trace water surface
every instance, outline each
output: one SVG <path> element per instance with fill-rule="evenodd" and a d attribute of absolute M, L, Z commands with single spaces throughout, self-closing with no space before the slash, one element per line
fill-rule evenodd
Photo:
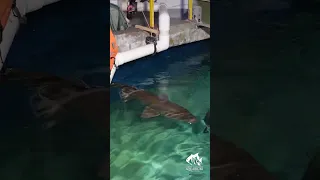
<path fill-rule="evenodd" d="M 254 14 L 223 14 L 220 8 L 219 20 L 212 31 L 216 34 L 214 44 L 216 45 L 211 55 L 214 65 L 212 71 L 213 75 L 211 84 L 213 101 L 211 107 L 215 118 L 212 124 L 212 131 L 244 148 L 256 158 L 266 169 L 274 174 L 279 180 L 300 180 L 310 159 L 307 154 L 312 157 L 320 145 L 319 136 L 319 91 L 320 87 L 319 80 L 319 55 L 318 51 L 320 34 L 315 28 L 319 19 L 319 15 L 307 13 L 302 13 L 295 15 L 287 11 L 267 11 Z"/>
<path fill-rule="evenodd" d="M 192 125 L 163 117 L 158 117 L 150 119 L 141 119 L 140 115 L 143 110 L 144 106 L 137 102 L 133 102 L 123 103 L 119 98 L 118 89 L 112 89 L 111 94 L 112 98 L 110 110 L 111 114 L 110 125 L 110 161 L 111 179 L 130 179 L 134 180 L 151 179 L 167 180 L 174 179 L 209 179 L 210 152 L 210 139 L 209 134 L 202 133 L 204 126 L 200 121 Z M 139 87 L 157 94 L 167 94 L 170 100 L 186 108 L 200 120 L 202 120 L 210 106 L 210 53 L 208 49 L 209 41 L 205 41 L 174 48 L 154 56 L 151 56 L 123 66 L 117 72 L 113 82 L 120 82 Z M 186 170 L 187 166 L 186 159 L 189 155 L 199 153 L 203 163 L 203 170 L 194 174 Z"/>

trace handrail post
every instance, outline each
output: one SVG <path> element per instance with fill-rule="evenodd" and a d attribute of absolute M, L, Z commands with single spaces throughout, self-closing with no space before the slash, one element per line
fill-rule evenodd
<path fill-rule="evenodd" d="M 149 17 L 150 22 L 149 25 L 150 23 L 150 28 L 154 28 L 154 0 L 149 0 L 150 9 L 149 14 L 150 12 Z"/>
<path fill-rule="evenodd" d="M 188 0 L 188 19 L 191 20 L 192 20 L 192 15 L 193 11 L 192 13 L 193 9 L 193 0 Z"/>

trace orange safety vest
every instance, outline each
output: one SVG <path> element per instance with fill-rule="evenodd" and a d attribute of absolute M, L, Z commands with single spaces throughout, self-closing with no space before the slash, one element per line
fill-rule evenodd
<path fill-rule="evenodd" d="M 118 46 L 117 46 L 115 37 L 112 32 L 111 27 L 110 30 L 110 72 L 113 67 L 115 62 L 115 58 L 118 52 Z"/>
<path fill-rule="evenodd" d="M 1 24 L 0 24 L 3 29 L 6 25 L 9 17 L 13 2 L 13 0 L 0 0 L 0 18 Z"/>

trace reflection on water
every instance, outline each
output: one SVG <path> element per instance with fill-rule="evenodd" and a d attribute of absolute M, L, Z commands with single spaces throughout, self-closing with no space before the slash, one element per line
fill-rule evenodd
<path fill-rule="evenodd" d="M 105 147 L 107 136 L 102 136 L 108 127 L 108 123 L 109 114 L 105 112 L 106 104 L 108 102 L 109 92 L 109 88 L 92 88 L 52 76 L 43 76 L 39 74 L 35 77 L 28 78 L 29 73 L 19 72 L 17 74 L 23 79 L 19 81 L 17 75 L 14 79 L 6 78 L 11 76 L 1 77 L 0 92 L 2 96 L 1 101 L 1 134 L 0 138 L 2 145 L 0 149 L 1 157 L 0 168 L 0 179 L 93 179 L 96 175 L 99 162 L 107 150 Z"/>
<path fill-rule="evenodd" d="M 61 106 L 47 114 L 42 111 L 62 102 L 57 95 L 68 97 L 69 91 L 62 93 L 58 91 L 63 89 L 53 87 L 41 92 L 40 97 L 36 88 L 25 87 L 21 82 L 14 83 L 12 82 L 6 83 L 0 82 L 0 91 L 0 180 L 7 180 L 93 180 L 97 175 L 98 164 L 108 150 L 105 146 L 109 143 L 106 136 L 97 133 L 97 128 L 90 123 L 97 119 L 95 110 L 102 111 L 100 118 L 105 116 L 105 123 L 108 116 L 106 110 L 108 100 L 100 97 L 108 96 L 108 91 L 93 96 L 89 95 L 80 101 L 74 95 L 72 101 L 78 106 Z M 97 0 L 90 1 L 78 0 L 75 4 L 68 1 L 61 1 L 49 5 L 27 15 L 28 23 L 20 27 L 19 31 L 16 35 L 7 58 L 7 66 L 35 72 L 49 72 L 50 74 L 68 77 L 79 69 L 90 69 L 94 67 L 109 67 L 106 58 L 106 54 L 108 35 L 106 31 L 109 19 L 109 14 L 106 10 L 109 2 Z M 62 121 L 59 125 L 47 130 L 43 130 L 42 126 L 45 119 L 41 117 L 36 117 L 32 110 L 39 110 L 37 115 L 47 115 L 51 113 L 58 116 L 54 118 Z M 82 117 L 75 112 L 83 112 L 87 112 L 87 117 Z M 108 83 L 108 76 L 104 74 L 102 81 Z M 93 108 L 87 108 L 89 104 L 95 104 Z M 35 97 L 31 106 L 31 96 Z M 77 111 L 71 112 L 70 107 Z M 45 83 L 39 82 L 42 87 Z M 70 112 L 69 114 L 60 112 Z M 83 35 L 90 34 L 90 36 Z"/>
<path fill-rule="evenodd" d="M 163 180 L 176 179 L 201 179 L 205 180 L 209 179 L 210 149 L 209 133 L 206 134 L 202 133 L 204 126 L 201 121 L 192 125 L 181 121 L 173 120 L 161 116 L 150 119 L 139 118 L 145 106 L 135 101 L 124 103 L 117 97 L 111 103 L 110 111 L 111 115 L 110 124 L 111 128 L 110 133 L 111 137 L 110 141 L 111 179 L 125 179 L 140 180 L 159 179 Z M 156 94 L 166 94 L 171 101 L 180 105 L 187 109 L 200 120 L 204 118 L 207 111 L 210 105 L 210 71 L 209 66 L 200 64 L 209 60 L 208 52 L 200 53 L 194 52 L 193 55 L 183 55 L 178 56 L 174 53 L 180 53 L 185 50 L 191 50 L 193 46 L 202 46 L 202 44 L 177 48 L 169 53 L 165 60 L 161 58 L 162 63 L 169 63 L 163 68 L 160 66 L 152 67 L 153 75 L 141 77 L 131 76 L 130 78 L 121 76 L 120 69 L 114 81 L 118 82 L 127 83 L 143 88 Z M 203 171 L 189 173 L 186 169 L 189 165 L 186 161 L 189 155 L 197 153 L 202 159 Z M 112 95 L 116 97 L 118 89 L 112 89 Z M 143 69 L 131 69 L 131 74 L 137 72 Z M 149 61 L 154 61 L 160 60 L 159 57 Z M 141 61 L 141 67 L 146 62 Z M 140 78 L 139 83 L 137 78 Z"/>
<path fill-rule="evenodd" d="M 306 154 L 310 152 L 312 154 L 316 151 L 316 147 L 320 145 L 319 136 L 319 89 L 319 55 L 318 51 L 320 34 L 314 28 L 320 16 L 303 13 L 295 16 L 281 12 L 271 12 L 258 14 L 238 20 L 237 24 L 244 24 L 235 32 L 222 32 L 216 35 L 219 46 L 217 51 L 211 54 L 217 62 L 212 71 L 214 75 L 211 86 L 213 90 L 214 101 L 212 101 L 211 109 L 215 119 L 210 130 L 244 148 L 256 158 L 258 162 L 265 166 L 269 171 L 274 173 L 281 180 L 300 180 L 310 159 Z M 230 20 L 228 25 L 237 23 Z"/>

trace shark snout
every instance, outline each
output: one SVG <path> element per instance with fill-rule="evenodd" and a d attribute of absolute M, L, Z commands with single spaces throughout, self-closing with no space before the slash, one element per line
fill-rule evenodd
<path fill-rule="evenodd" d="M 197 122 L 197 118 L 189 112 L 183 112 L 185 113 L 181 113 L 179 119 L 184 121 L 190 124 L 192 124 L 196 122 Z"/>
<path fill-rule="evenodd" d="M 191 124 L 195 123 L 196 121 L 197 123 L 197 119 L 195 117 L 191 117 L 193 118 L 188 119 L 188 123 Z"/>
<path fill-rule="evenodd" d="M 197 118 L 191 115 L 190 115 L 188 116 L 187 116 L 184 118 L 186 122 L 190 123 L 188 124 L 192 124 L 196 122 L 197 122 Z"/>
<path fill-rule="evenodd" d="M 193 123 L 197 122 L 197 121 L 196 117 L 191 114 L 188 112 L 172 112 L 168 113 L 165 113 L 165 115 L 166 117 L 178 120 L 189 123 L 189 124 L 193 124 Z"/>

